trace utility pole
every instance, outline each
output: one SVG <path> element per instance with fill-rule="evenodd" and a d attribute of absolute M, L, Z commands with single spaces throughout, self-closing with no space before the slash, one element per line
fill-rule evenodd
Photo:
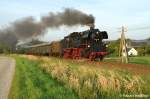
<path fill-rule="evenodd" d="M 128 55 L 127 50 L 125 37 L 125 33 L 123 32 L 127 32 L 123 26 L 122 25 L 121 33 L 120 46 L 119 53 L 119 57 L 121 57 L 121 62 L 124 63 L 128 63 Z"/>

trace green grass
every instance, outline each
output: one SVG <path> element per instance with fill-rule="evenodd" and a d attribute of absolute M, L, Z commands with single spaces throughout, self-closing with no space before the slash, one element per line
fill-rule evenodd
<path fill-rule="evenodd" d="M 70 89 L 66 87 L 61 83 L 56 81 L 57 80 L 52 79 L 50 75 L 43 71 L 39 68 L 40 62 L 19 57 L 15 57 L 16 61 L 16 69 L 12 85 L 11 90 L 9 94 L 9 99 L 76 99 L 78 98 L 76 94 Z"/>
<path fill-rule="evenodd" d="M 129 60 L 130 58 L 130 63 L 143 64 L 150 65 L 150 56 L 140 56 L 142 57 L 139 56 L 137 57 L 130 57 Z"/>
<path fill-rule="evenodd" d="M 150 56 L 137 56 L 133 57 L 129 57 L 129 63 L 138 64 L 150 65 Z M 109 57 L 109 59 L 104 59 L 104 62 L 120 62 L 121 61 L 119 57 Z"/>
<path fill-rule="evenodd" d="M 127 70 L 121 69 L 110 69 L 109 66 L 103 66 L 108 68 L 101 68 L 99 67 L 95 64 L 90 64 L 86 61 L 78 62 L 79 61 L 68 60 L 60 58 L 52 57 L 48 58 L 40 57 L 35 57 L 38 59 L 31 58 L 25 57 L 27 58 L 18 57 L 18 55 L 15 56 L 16 60 L 16 70 L 15 75 L 12 86 L 11 91 L 9 95 L 9 99 L 80 99 L 118 99 L 123 98 L 125 97 L 120 97 L 120 95 L 128 94 L 135 95 L 141 94 L 148 95 L 150 96 L 150 78 L 148 74 L 147 75 L 143 74 L 135 74 Z M 135 81 L 133 88 L 130 89 L 132 90 L 125 90 L 126 82 L 125 84 L 124 80 L 129 82 L 127 84 L 131 83 L 131 82 L 136 79 L 132 79 L 133 76 L 138 76 L 145 82 L 143 83 L 142 84 L 139 80 L 137 83 Z M 106 88 L 108 87 L 108 90 L 103 90 L 103 86 L 105 89 L 105 84 L 100 87 L 100 88 L 95 86 L 99 85 L 96 83 L 99 72 L 98 74 L 99 71 L 103 76 L 103 77 L 107 79 L 100 78 L 101 81 L 109 81 L 107 85 Z M 115 91 L 115 89 L 111 89 L 109 86 L 116 85 L 116 83 L 112 81 L 114 79 L 113 78 L 119 80 L 120 84 L 120 91 Z M 88 87 L 88 85 L 90 85 L 93 87 Z M 73 83 L 69 83 L 70 80 Z M 89 83 L 86 84 L 87 80 Z M 77 87 L 78 83 L 80 85 Z"/>

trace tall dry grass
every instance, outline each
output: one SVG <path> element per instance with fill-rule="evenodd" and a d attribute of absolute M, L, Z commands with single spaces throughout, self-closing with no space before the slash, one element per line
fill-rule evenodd
<path fill-rule="evenodd" d="M 60 60 L 56 62 L 57 61 L 53 62 L 54 60 L 49 58 L 43 57 L 45 58 L 35 58 L 30 56 L 29 59 L 39 59 L 43 61 L 44 62 L 41 66 L 41 68 L 47 72 L 55 79 L 65 84 L 65 85 L 75 91 L 80 98 L 81 99 L 94 99 L 105 98 L 110 97 L 115 99 L 115 98 L 119 97 L 120 94 L 141 94 L 142 92 L 141 86 L 144 82 L 139 76 L 126 74 L 121 74 L 115 71 L 111 70 L 103 70 L 82 65 L 75 68 Z"/>

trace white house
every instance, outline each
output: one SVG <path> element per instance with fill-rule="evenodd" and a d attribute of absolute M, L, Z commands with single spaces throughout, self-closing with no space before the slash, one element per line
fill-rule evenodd
<path fill-rule="evenodd" d="M 135 48 L 131 48 L 128 52 L 128 55 L 131 56 L 137 56 L 138 54 L 137 50 Z"/>

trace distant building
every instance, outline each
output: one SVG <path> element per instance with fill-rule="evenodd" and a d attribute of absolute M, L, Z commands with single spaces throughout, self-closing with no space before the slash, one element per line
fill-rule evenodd
<path fill-rule="evenodd" d="M 138 54 L 137 50 L 135 48 L 131 48 L 128 52 L 128 55 L 131 56 L 137 56 Z"/>
<path fill-rule="evenodd" d="M 149 43 L 149 41 L 147 40 L 130 40 L 128 41 L 127 42 L 128 55 L 131 56 L 137 56 L 138 55 L 138 51 L 136 49 L 138 48 L 147 46 Z"/>

